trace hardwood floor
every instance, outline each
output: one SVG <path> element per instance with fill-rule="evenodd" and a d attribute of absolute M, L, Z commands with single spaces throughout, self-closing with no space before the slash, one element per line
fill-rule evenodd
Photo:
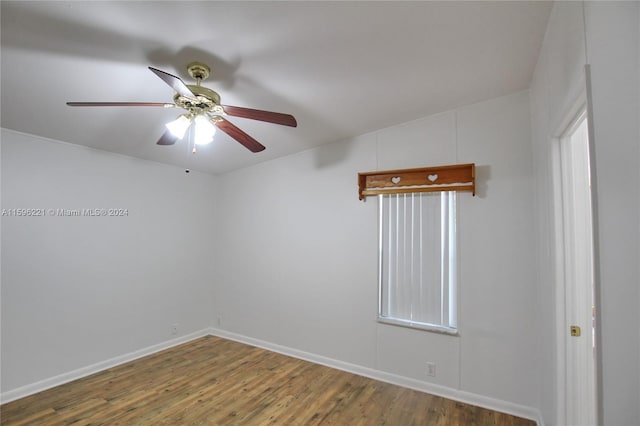
<path fill-rule="evenodd" d="M 0 417 L 2 425 L 287 425 L 535 425 L 535 422 L 388 384 L 217 337 L 208 336 L 166 350 L 1 406 Z"/>

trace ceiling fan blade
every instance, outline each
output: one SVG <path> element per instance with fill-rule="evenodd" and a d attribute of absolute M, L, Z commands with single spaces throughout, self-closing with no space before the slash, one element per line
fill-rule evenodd
<path fill-rule="evenodd" d="M 251 151 L 255 153 L 262 151 L 266 148 L 252 137 L 233 124 L 222 117 L 219 117 L 220 120 L 214 123 L 217 127 Z"/>
<path fill-rule="evenodd" d="M 166 130 L 157 142 L 158 145 L 174 145 L 178 139 L 168 130 Z"/>
<path fill-rule="evenodd" d="M 293 127 L 297 127 L 297 122 L 293 115 L 274 112 L 253 109 L 240 107 L 223 105 L 223 109 L 228 115 L 262 121 L 282 125 Z"/>
<path fill-rule="evenodd" d="M 179 77 L 173 75 L 152 67 L 148 68 L 153 72 L 178 93 L 183 96 L 190 98 L 196 98 L 196 96 Z"/>
<path fill-rule="evenodd" d="M 171 103 L 165 103 L 143 102 L 67 102 L 67 106 L 81 107 L 110 106 L 114 107 L 129 106 L 143 106 L 166 107 L 164 108 L 174 107 L 175 105 Z"/>

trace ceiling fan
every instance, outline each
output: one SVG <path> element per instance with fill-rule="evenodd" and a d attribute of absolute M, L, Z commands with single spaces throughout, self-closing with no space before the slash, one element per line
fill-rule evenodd
<path fill-rule="evenodd" d="M 212 142 L 216 128 L 221 130 L 254 153 L 264 150 L 265 146 L 223 117 L 226 115 L 256 120 L 293 127 L 297 126 L 296 120 L 292 115 L 280 113 L 226 105 L 221 105 L 219 94 L 209 88 L 201 86 L 201 81 L 207 79 L 210 74 L 210 68 L 205 63 L 193 62 L 187 65 L 188 74 L 197 81 L 195 85 L 187 85 L 178 77 L 153 67 L 148 68 L 175 90 L 175 94 L 172 103 L 136 102 L 67 102 L 68 106 L 81 107 L 106 106 L 146 106 L 170 108 L 174 107 L 183 108 L 187 112 L 180 115 L 176 120 L 166 124 L 167 129 L 156 143 L 160 145 L 172 145 L 184 137 L 193 122 L 193 140 L 195 145 L 202 145 Z"/>

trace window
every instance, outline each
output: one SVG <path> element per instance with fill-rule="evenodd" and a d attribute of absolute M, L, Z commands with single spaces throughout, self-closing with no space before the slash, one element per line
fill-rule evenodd
<path fill-rule="evenodd" d="M 444 191 L 440 192 L 418 192 L 379 194 L 379 303 L 378 320 L 383 322 L 420 328 L 452 334 L 457 334 L 456 267 L 456 191 Z"/>
<path fill-rule="evenodd" d="M 475 196 L 475 163 L 449 165 L 395 170 L 363 172 L 358 173 L 358 198 L 363 201 L 370 196 L 379 196 L 379 258 L 378 273 L 379 279 L 378 320 L 382 322 L 419 328 L 450 334 L 457 334 L 457 267 L 456 208 L 457 192 L 470 192 Z"/>

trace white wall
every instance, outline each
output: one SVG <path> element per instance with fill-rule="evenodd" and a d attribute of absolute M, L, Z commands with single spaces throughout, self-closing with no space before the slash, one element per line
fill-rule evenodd
<path fill-rule="evenodd" d="M 119 208 L 129 209 L 127 217 L 2 217 L 2 343 L 2 393 L 6 392 L 166 341 L 210 326 L 213 321 L 211 310 L 213 288 L 217 182 L 216 177 L 192 172 L 186 175 L 183 169 L 3 130 L 1 135 L 2 165 L 2 208 L 42 208 L 46 209 Z M 178 335 L 171 334 L 171 326 L 179 323 Z"/>
<path fill-rule="evenodd" d="M 596 196 L 600 281 L 602 348 L 602 424 L 613 425 L 640 424 L 640 383 L 640 343 L 636 326 L 639 322 L 639 234 L 636 225 L 640 213 L 637 185 L 640 180 L 638 166 L 640 157 L 638 119 L 639 113 L 639 3 L 597 2 L 577 3 L 557 2 L 554 7 L 531 87 L 531 105 L 536 184 L 536 211 L 538 231 L 538 253 L 541 291 L 540 295 L 542 338 L 542 408 L 547 423 L 562 422 L 562 395 L 555 394 L 556 383 L 563 379 L 555 368 L 555 355 L 558 351 L 553 338 L 555 333 L 554 252 L 552 158 L 552 137 L 557 136 L 558 126 L 584 84 L 583 68 L 585 64 L 591 64 L 595 160 Z"/>
<path fill-rule="evenodd" d="M 538 319 L 533 238 L 532 166 L 528 93 L 524 92 L 433 116 L 247 168 L 221 176 L 221 232 L 220 277 L 215 296 L 215 314 L 223 330 L 366 367 L 530 407 L 539 407 L 538 330 L 532 326 Z M 455 337 L 376 323 L 377 304 L 377 200 L 358 201 L 356 172 L 456 163 L 475 162 L 478 168 L 478 196 L 459 195 L 460 275 L 460 337 Z M 426 361 L 437 363 L 437 377 L 426 376 Z"/>

